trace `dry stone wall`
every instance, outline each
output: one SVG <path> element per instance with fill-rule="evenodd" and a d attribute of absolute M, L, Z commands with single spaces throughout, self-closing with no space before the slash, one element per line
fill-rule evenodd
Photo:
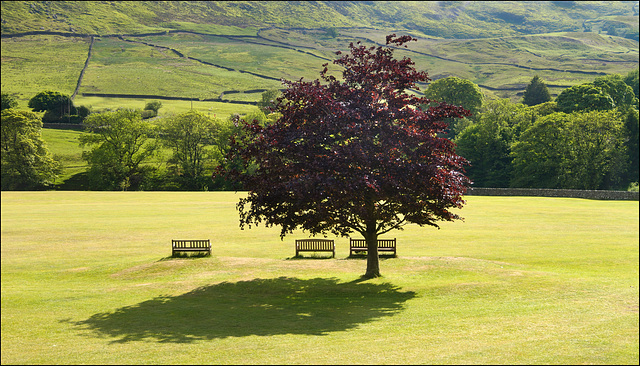
<path fill-rule="evenodd" d="M 595 190 L 582 190 L 560 189 L 538 189 L 516 188 L 470 188 L 467 193 L 468 195 L 487 196 L 527 196 L 550 197 L 561 197 L 580 198 L 604 200 L 639 200 L 639 192 L 619 191 Z"/>

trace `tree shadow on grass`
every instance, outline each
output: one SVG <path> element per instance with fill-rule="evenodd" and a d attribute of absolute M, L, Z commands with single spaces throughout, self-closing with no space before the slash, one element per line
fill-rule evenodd
<path fill-rule="evenodd" d="M 109 313 L 98 313 L 83 321 L 73 322 L 78 327 L 94 331 L 100 335 L 117 338 L 114 343 L 147 340 L 163 342 L 188 343 L 199 340 L 256 335 L 263 336 L 290 334 L 313 335 L 324 335 L 330 332 L 341 331 L 399 312 L 406 301 L 416 297 L 414 292 L 403 292 L 391 284 L 376 284 L 359 282 L 339 283 L 337 279 L 302 279 L 281 277 L 272 279 L 258 279 L 236 282 L 227 282 L 201 287 L 179 296 L 161 296 L 130 306 L 126 306 Z"/>

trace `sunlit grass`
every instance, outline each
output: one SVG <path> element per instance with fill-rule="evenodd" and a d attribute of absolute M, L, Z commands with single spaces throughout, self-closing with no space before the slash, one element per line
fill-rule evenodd
<path fill-rule="evenodd" d="M 28 101 L 37 93 L 46 90 L 58 91 L 70 95 L 74 92 L 77 84 L 78 78 L 86 60 L 90 42 L 88 38 L 78 38 L 54 36 L 26 36 L 17 38 L 3 38 L 1 43 L 2 51 L 1 76 L 2 84 L 2 92 L 16 95 L 21 107 L 26 109 Z"/>
<path fill-rule="evenodd" d="M 238 114 L 242 115 L 256 111 L 258 109 L 255 105 L 226 103 L 222 102 L 200 101 L 170 100 L 158 100 L 163 104 L 159 112 L 159 116 L 184 113 L 192 109 L 199 111 L 213 118 L 218 118 L 225 119 L 234 114 Z M 119 98 L 92 97 L 79 96 L 73 101 L 77 105 L 83 105 L 95 110 L 125 108 L 138 109 L 144 109 L 147 103 L 158 99 Z"/>
<path fill-rule="evenodd" d="M 330 72 L 339 77 L 341 69 L 331 63 L 336 50 L 346 51 L 349 43 L 357 41 L 384 43 L 388 29 L 341 28 L 339 37 L 330 38 L 320 31 L 289 30 L 273 29 L 260 32 L 268 39 L 230 39 L 225 37 L 188 34 L 170 34 L 162 36 L 129 37 L 125 39 L 176 49 L 184 55 L 220 66 L 207 65 L 192 59 L 184 58 L 167 49 L 129 42 L 113 37 L 97 37 L 90 62 L 78 93 L 129 94 L 155 95 L 207 99 L 220 97 L 224 92 L 282 88 L 280 80 L 318 79 L 323 64 L 328 61 Z M 637 66 L 638 50 L 637 41 L 595 33 L 559 32 L 522 36 L 508 36 L 480 39 L 442 39 L 423 35 L 407 50 L 397 50 L 396 57 L 411 57 L 418 69 L 427 71 L 433 80 L 454 75 L 484 86 L 488 98 L 501 97 L 521 102 L 521 94 L 534 75 L 540 76 L 548 85 L 552 95 L 557 95 L 566 87 L 592 81 L 598 75 L 617 73 L 625 75 Z M 29 99 L 38 92 L 49 89 L 72 94 L 87 55 L 88 39 L 51 36 L 31 36 L 3 40 L 2 90 L 17 95 L 20 106 L 25 108 Z M 259 101 L 259 93 L 224 95 L 225 100 Z M 238 31 L 231 28 L 220 29 L 233 36 Z M 256 30 L 247 29 L 247 36 Z"/>
<path fill-rule="evenodd" d="M 361 282 L 357 281 L 366 268 L 364 259 L 348 259 L 348 238 L 336 238 L 336 259 L 295 259 L 294 239 L 308 237 L 300 231 L 280 241 L 277 228 L 238 229 L 235 205 L 242 192 L 2 192 L 2 363 L 120 363 L 333 364 L 337 363 L 414 364 L 418 363 L 469 364 L 629 364 L 638 361 L 638 202 L 526 197 L 470 197 L 461 212 L 465 222 L 444 223 L 441 229 L 412 227 L 387 235 L 398 239 L 398 258 L 381 260 L 383 278 Z M 210 238 L 214 249 L 211 258 L 169 259 L 171 238 Z"/>

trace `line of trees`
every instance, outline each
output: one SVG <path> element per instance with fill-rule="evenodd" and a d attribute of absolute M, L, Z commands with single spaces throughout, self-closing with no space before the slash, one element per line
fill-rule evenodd
<path fill-rule="evenodd" d="M 212 181 L 211 176 L 216 166 L 232 164 L 223 160 L 230 146 L 230 138 L 237 130 L 241 117 L 237 114 L 225 120 L 210 117 L 200 112 L 193 110 L 177 115 L 167 115 L 150 122 L 142 118 L 142 111 L 127 109 L 91 114 L 85 121 L 86 132 L 81 135 L 79 139 L 82 146 L 91 148 L 83 153 L 83 157 L 89 164 L 86 181 L 90 189 L 99 190 L 224 190 L 233 188 L 226 182 L 219 179 Z M 242 118 L 268 123 L 269 119 L 264 113 L 258 111 Z"/>
<path fill-rule="evenodd" d="M 574 86 L 566 89 L 553 101 L 543 80 L 536 75 L 525 90 L 522 103 L 514 103 L 507 99 L 499 99 L 485 103 L 470 81 L 452 77 L 439 80 L 429 85 L 425 93 L 438 101 L 453 102 L 475 112 L 473 116 L 450 125 L 449 137 L 457 144 L 457 152 L 472 163 L 466 170 L 475 187 L 559 188 L 570 189 L 627 189 L 632 185 L 637 187 L 638 177 L 638 68 L 625 76 L 614 74 L 596 78 L 593 82 Z"/>

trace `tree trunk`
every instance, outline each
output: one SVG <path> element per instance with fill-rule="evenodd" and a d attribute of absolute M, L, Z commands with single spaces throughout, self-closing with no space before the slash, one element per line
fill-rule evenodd
<path fill-rule="evenodd" d="M 368 250 L 367 251 L 367 267 L 366 272 L 363 277 L 368 279 L 372 278 L 381 277 L 379 266 L 379 260 L 377 242 L 378 233 L 375 230 L 375 223 L 372 228 L 367 224 L 367 232 L 365 238 Z"/>

